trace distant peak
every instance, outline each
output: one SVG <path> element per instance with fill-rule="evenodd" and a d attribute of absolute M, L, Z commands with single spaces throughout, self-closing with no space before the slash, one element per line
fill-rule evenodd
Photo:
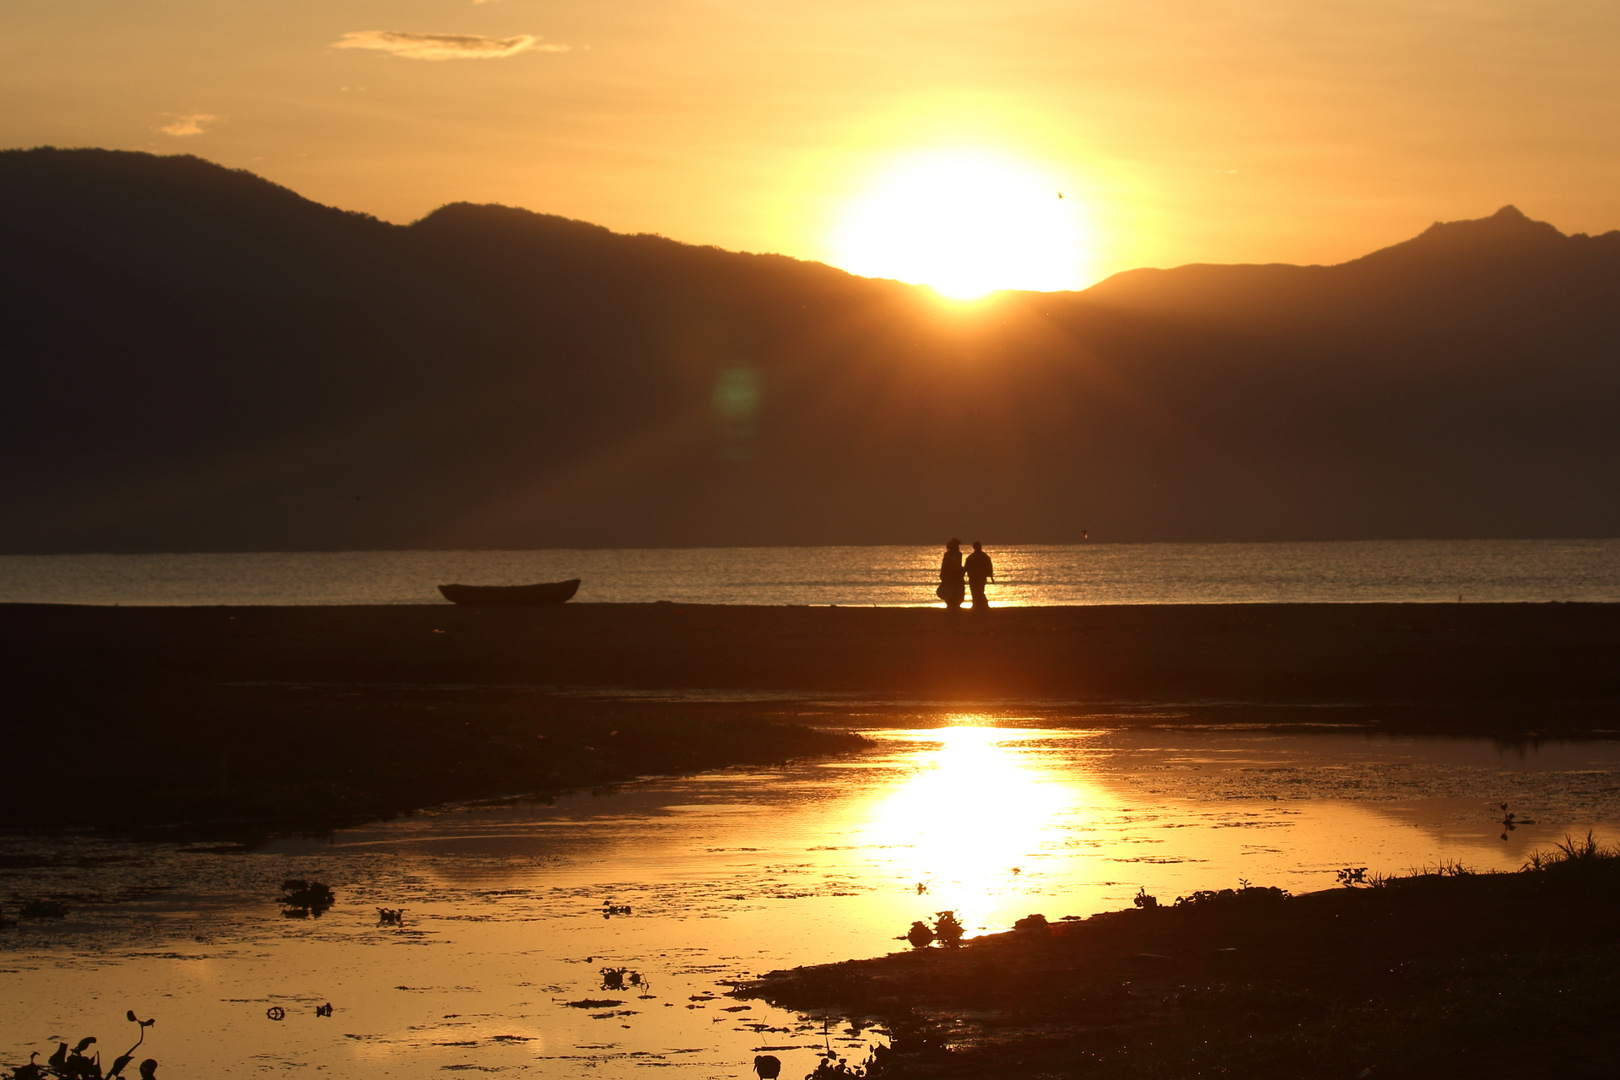
<path fill-rule="evenodd" d="M 1509 203 L 1488 217 L 1447 222 L 1437 222 L 1426 231 L 1424 236 L 1440 233 L 1487 235 L 1498 236 L 1513 235 L 1563 238 L 1563 234 L 1549 223 L 1534 220 L 1515 207 Z"/>
<path fill-rule="evenodd" d="M 1372 253 L 1354 262 L 1382 263 L 1390 259 L 1420 258 L 1473 259 L 1522 254 L 1532 250 L 1548 250 L 1567 242 L 1568 238 L 1550 223 L 1534 220 L 1509 203 L 1488 217 L 1434 223 L 1417 237 Z"/>
<path fill-rule="evenodd" d="M 462 201 L 442 205 L 410 226 L 419 232 L 435 232 L 466 229 L 531 232 L 537 229 L 595 235 L 611 235 L 611 230 L 591 223 L 499 204 L 481 204 Z"/>

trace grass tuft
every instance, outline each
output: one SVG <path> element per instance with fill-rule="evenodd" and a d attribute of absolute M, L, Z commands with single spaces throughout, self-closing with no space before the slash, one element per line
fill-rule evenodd
<path fill-rule="evenodd" d="M 1553 852 L 1533 851 L 1520 870 L 1526 872 L 1566 871 L 1572 869 L 1586 869 L 1620 860 L 1620 845 L 1604 845 L 1595 840 L 1593 833 L 1589 830 L 1584 838 L 1567 837 L 1562 841 L 1556 843 Z"/>

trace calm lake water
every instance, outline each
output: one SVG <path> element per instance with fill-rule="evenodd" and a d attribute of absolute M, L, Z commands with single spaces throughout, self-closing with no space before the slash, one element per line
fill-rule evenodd
<path fill-rule="evenodd" d="M 0 556 L 0 602 L 205 605 L 232 604 L 306 605 L 432 603 L 441 601 L 436 584 L 508 584 L 582 578 L 578 601 L 754 604 L 931 605 L 941 547 L 888 547 L 189 554 Z M 998 571 L 991 602 L 1006 605 L 1309 602 L 1620 602 L 1620 539 L 1552 541 L 1406 541 L 1278 544 L 1108 544 L 990 547 Z"/>
<path fill-rule="evenodd" d="M 15 1064 L 63 1039 L 95 1034 L 107 1060 L 135 1040 L 124 1010 L 158 1018 L 140 1054 L 159 1058 L 164 1076 L 249 1076 L 300 1068 L 351 1078 L 420 1077 L 447 1070 L 572 1077 L 631 1077 L 653 1067 L 684 1077 L 746 1077 L 755 1052 L 776 1052 L 788 1077 L 805 1076 L 826 1044 L 860 1058 L 869 1035 L 722 995 L 728 982 L 783 966 L 884 954 L 912 922 L 951 908 L 974 933 L 1004 930 L 1023 914 L 1078 915 L 1128 906 L 1139 888 L 1168 902 L 1195 889 L 1262 883 L 1299 891 L 1333 887 L 1341 867 L 1393 872 L 1446 863 L 1505 870 L 1570 834 L 1620 840 L 1620 741 L 1509 746 L 1459 739 L 1372 739 L 1351 730 L 1263 728 L 1111 727 L 1108 716 L 1027 719 L 1014 714 L 958 714 L 939 727 L 874 729 L 877 750 L 841 759 L 635 783 L 609 794 L 572 794 L 553 803 L 444 810 L 245 853 L 101 840 L 0 837 L 0 894 L 9 916 L 29 896 L 76 895 L 63 922 L 27 921 L 0 934 L 0 1060 Z M 338 904 L 320 920 L 284 920 L 273 898 L 284 877 L 320 878 L 336 890 Z M 646 985 L 605 991 L 602 968 L 630 968 Z M 1502 836 L 1500 802 L 1535 822 Z M 403 929 L 377 926 L 377 907 L 405 908 Z M 66 862 L 23 869 L 31 854 Z M 872 722 L 851 706 L 850 726 Z M 603 904 L 630 908 L 605 918 Z"/>

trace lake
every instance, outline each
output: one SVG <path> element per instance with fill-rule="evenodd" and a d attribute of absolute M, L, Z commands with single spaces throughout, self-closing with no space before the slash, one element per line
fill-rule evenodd
<path fill-rule="evenodd" d="M 778 967 L 884 954 L 913 921 L 952 909 L 973 934 L 1000 931 L 1025 914 L 1080 915 L 1129 906 L 1140 889 L 1167 903 L 1196 889 L 1272 884 L 1296 892 L 1336 887 L 1340 869 L 1366 867 L 1369 875 L 1443 866 L 1509 870 L 1570 834 L 1620 839 L 1620 741 L 1497 744 L 1454 738 L 1376 738 L 1340 727 L 1180 727 L 1171 713 L 1126 727 L 1107 714 L 1025 717 L 1014 711 L 919 716 L 911 728 L 895 712 L 848 705 L 844 720 L 878 740 L 875 750 L 845 758 L 632 783 L 610 792 L 428 812 L 317 838 L 286 838 L 253 853 L 88 837 L 0 839 L 0 894 L 7 917 L 27 898 L 69 895 L 66 920 L 29 920 L 0 932 L 4 996 L 0 1059 L 13 1065 L 61 1040 L 96 1034 L 107 1061 L 136 1038 L 125 1009 L 158 1019 L 142 1049 L 170 1076 L 245 1076 L 301 1068 L 361 1079 L 475 1070 L 516 1075 L 746 1077 L 753 1055 L 767 1048 L 785 1061 L 784 1077 L 805 1076 L 826 1045 L 861 1058 L 872 1034 L 722 996 L 729 983 Z M 274 898 L 283 878 L 319 879 L 334 888 L 337 903 L 320 919 L 283 919 Z M 404 908 L 403 927 L 378 926 L 378 907 Z M 1500 803 L 1531 823 L 1505 831 Z M 603 988 L 619 968 L 625 989 Z"/>
<path fill-rule="evenodd" d="M 941 547 L 887 547 L 670 549 L 0 556 L 0 602 L 96 604 L 295 605 L 442 603 L 436 584 L 507 584 L 582 578 L 577 602 L 650 603 L 933 605 Z M 1620 539 L 1510 541 L 1405 541 L 1241 544 L 1091 544 L 1060 546 L 988 546 L 998 570 L 991 601 L 1001 605 L 1420 602 L 1620 602 Z"/>

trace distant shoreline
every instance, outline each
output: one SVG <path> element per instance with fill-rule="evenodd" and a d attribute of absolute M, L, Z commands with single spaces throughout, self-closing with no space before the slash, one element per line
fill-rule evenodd
<path fill-rule="evenodd" d="M 389 605 L 444 604 L 434 583 L 516 584 L 581 578 L 576 604 L 634 604 L 663 601 L 681 604 L 935 607 L 939 548 L 933 544 L 853 547 L 416 552 L 274 552 L 120 555 L 0 556 L 0 599 L 16 603 L 182 606 Z M 1620 540 L 1572 541 L 1417 541 L 1284 543 L 992 545 L 998 574 L 991 603 L 1041 606 L 1146 605 L 1198 603 L 1620 602 Z"/>

